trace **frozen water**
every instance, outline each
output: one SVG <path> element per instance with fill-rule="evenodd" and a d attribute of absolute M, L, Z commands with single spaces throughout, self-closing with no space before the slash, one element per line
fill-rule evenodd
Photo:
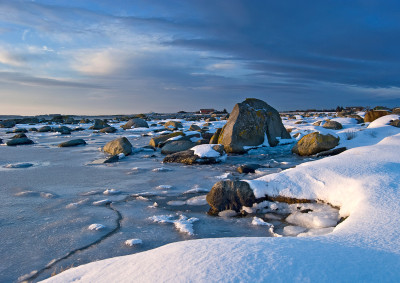
<path fill-rule="evenodd" d="M 204 197 L 221 175 L 235 180 L 244 177 L 236 172 L 236 166 L 246 163 L 273 164 L 278 168 L 287 163 L 294 167 L 305 160 L 290 154 L 291 144 L 268 149 L 258 148 L 256 154 L 229 156 L 224 163 L 213 165 L 202 165 L 162 164 L 163 157 L 159 150 L 150 154 L 141 148 L 149 143 L 151 136 L 140 136 L 160 127 L 119 131 L 113 134 L 101 134 L 88 130 L 89 124 L 81 124 L 85 130 L 65 135 L 50 133 L 27 133 L 28 137 L 34 141 L 33 145 L 14 147 L 0 146 L 0 183 L 2 202 L 0 209 L 0 254 L 8 260 L 0 263 L 0 282 L 12 282 L 24 275 L 43 268 L 52 260 L 61 258 L 72 251 L 99 241 L 96 245 L 58 262 L 34 280 L 38 280 L 48 277 L 54 270 L 115 256 L 148 250 L 168 243 L 190 239 L 244 236 L 272 236 L 265 228 L 251 225 L 251 217 L 212 217 L 206 214 L 209 208 Z M 94 161 L 108 157 L 100 149 L 109 141 L 125 135 L 137 150 L 116 163 L 88 165 Z M 184 215 L 187 219 L 175 217 L 175 229 L 169 225 L 161 225 L 148 220 L 153 215 L 168 215 Z M 58 148 L 58 144 L 66 140 L 83 138 L 88 144 L 84 147 Z M 143 239 L 143 244 L 133 250 L 127 248 L 124 242 L 131 238 Z M 87 229 L 93 222 L 107 227 L 95 232 Z M 223 125 L 225 121 L 216 121 L 210 127 L 210 133 Z M 4 168 L 9 165 L 28 164 L 34 164 L 28 168 Z M 6 134 L 6 129 L 0 129 L 1 138 L 6 141 L 13 134 Z M 278 234 L 286 224 L 273 223 Z M 220 216 L 237 216 L 236 212 L 220 212 Z M 245 178 L 250 180 L 261 176 L 249 173 Z M 117 233 L 103 239 L 112 229 L 117 229 Z M 203 153 L 207 155 L 213 153 L 206 145 Z M 20 125 L 27 128 L 39 127 L 43 125 Z M 119 129 L 122 123 L 109 123 Z M 191 123 L 183 122 L 184 128 L 188 129 Z M 116 211 L 121 214 L 122 221 L 118 221 L 119 217 Z"/>

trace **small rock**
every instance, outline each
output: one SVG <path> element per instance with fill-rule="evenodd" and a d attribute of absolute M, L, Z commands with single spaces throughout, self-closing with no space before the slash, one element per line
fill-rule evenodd
<path fill-rule="evenodd" d="M 33 144 L 33 141 L 25 137 L 26 138 L 17 138 L 9 140 L 6 144 L 8 145 L 6 146 L 11 146 L 24 145 Z"/>
<path fill-rule="evenodd" d="M 179 128 L 183 128 L 182 124 L 180 123 L 182 122 L 173 121 L 169 121 L 165 123 L 164 126 L 165 128 L 170 129 L 174 129 L 174 130 Z"/>
<path fill-rule="evenodd" d="M 129 246 L 131 247 L 135 245 L 139 245 L 142 244 L 142 240 L 140 239 L 130 239 L 125 241 L 125 245 Z"/>
<path fill-rule="evenodd" d="M 100 130 L 107 127 L 110 127 L 110 125 L 109 125 L 104 121 L 99 119 L 95 119 L 94 121 L 94 125 L 90 127 L 89 128 L 89 129 L 96 130 Z"/>
<path fill-rule="evenodd" d="M 102 133 L 114 133 L 118 130 L 116 128 L 112 127 L 107 127 L 103 128 L 99 131 Z"/>
<path fill-rule="evenodd" d="M 111 153 L 109 154 L 116 155 L 122 153 L 124 153 L 126 156 L 132 153 L 132 145 L 128 140 L 126 137 L 121 137 L 107 143 L 103 148 L 104 152 Z"/>
<path fill-rule="evenodd" d="M 149 127 L 148 123 L 144 120 L 140 118 L 133 118 L 135 119 L 130 119 L 126 124 L 121 126 L 121 128 L 125 129 L 125 130 L 133 128 L 149 128 Z"/>
<path fill-rule="evenodd" d="M 155 137 L 150 140 L 149 145 L 155 148 L 158 147 L 159 147 L 159 145 L 163 143 L 167 140 L 173 137 L 180 136 L 184 136 L 183 132 L 173 132 L 168 134 L 162 135 Z"/>
<path fill-rule="evenodd" d="M 81 145 L 86 145 L 86 142 L 82 139 L 75 139 L 73 140 L 67 141 L 59 144 L 58 147 L 71 147 Z"/>
<path fill-rule="evenodd" d="M 329 134 L 327 135 L 323 135 L 317 132 L 315 132 L 304 136 L 300 139 L 292 149 L 292 152 L 302 156 L 307 156 L 316 154 L 323 151 L 329 150 L 335 147 L 339 144 L 339 138 Z"/>
<path fill-rule="evenodd" d="M 237 171 L 240 173 L 248 174 L 249 173 L 255 173 L 255 170 L 263 166 L 260 165 L 258 164 L 244 164 L 237 167 Z"/>
<path fill-rule="evenodd" d="M 164 154 L 170 154 L 178 152 L 187 150 L 195 146 L 196 144 L 193 142 L 186 140 L 177 140 L 175 141 L 171 141 L 166 143 L 162 148 L 161 153 Z"/>
<path fill-rule="evenodd" d="M 43 126 L 42 128 L 41 126 L 38 130 L 38 132 L 48 132 L 52 131 L 52 128 L 49 126 Z"/>
<path fill-rule="evenodd" d="M 11 139 L 26 138 L 27 138 L 26 134 L 24 133 L 20 133 L 18 134 L 17 134 L 12 137 L 11 138 Z"/>
<path fill-rule="evenodd" d="M 189 131 L 200 131 L 201 129 L 198 125 L 194 124 L 192 124 L 189 129 Z"/>
<path fill-rule="evenodd" d="M 327 120 L 323 125 L 322 127 L 327 129 L 331 129 L 338 130 L 343 128 L 342 124 L 338 122 L 330 120 Z"/>

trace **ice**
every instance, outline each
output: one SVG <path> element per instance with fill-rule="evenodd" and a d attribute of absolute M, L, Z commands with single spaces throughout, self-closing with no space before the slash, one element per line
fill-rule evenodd
<path fill-rule="evenodd" d="M 132 247 L 132 246 L 139 245 L 143 243 L 141 239 L 130 239 L 125 241 L 125 245 Z"/>
<path fill-rule="evenodd" d="M 87 228 L 90 230 L 94 231 L 98 231 L 102 230 L 106 228 L 105 226 L 101 224 L 98 224 L 94 223 L 96 224 L 92 224 Z"/>
<path fill-rule="evenodd" d="M 160 168 L 155 168 L 151 170 L 154 172 L 166 172 L 171 171 L 171 169 L 163 167 L 158 167 Z"/>
<path fill-rule="evenodd" d="M 328 234 L 334 231 L 335 228 L 333 227 L 326 227 L 328 228 L 314 229 L 310 229 L 306 232 L 298 234 L 297 236 L 300 237 L 307 237 L 320 236 Z"/>
<path fill-rule="evenodd" d="M 172 188 L 174 186 L 170 185 L 160 185 L 156 187 L 156 189 L 161 190 L 168 190 Z"/>
<path fill-rule="evenodd" d="M 336 226 L 340 218 L 339 211 L 330 207 L 319 204 L 304 204 L 300 206 L 298 205 L 291 205 L 290 207 L 294 212 L 287 217 L 286 220 L 287 222 L 295 225 L 304 227 L 309 228 L 323 228 L 332 227 Z M 299 206 L 301 211 L 297 211 Z M 309 210 L 311 211 L 305 212 L 301 212 Z"/>
<path fill-rule="evenodd" d="M 167 204 L 171 206 L 182 206 L 186 204 L 186 202 L 184 201 L 177 200 L 173 201 L 168 201 Z"/>
<path fill-rule="evenodd" d="M 296 236 L 301 233 L 305 232 L 308 229 L 303 227 L 298 226 L 294 226 L 290 225 L 291 226 L 285 226 L 283 230 L 283 235 L 288 236 Z"/>
<path fill-rule="evenodd" d="M 10 168 L 14 169 L 19 168 L 28 168 L 34 166 L 34 164 L 32 163 L 16 163 L 14 164 L 8 164 L 3 167 L 6 168 Z"/>
<path fill-rule="evenodd" d="M 208 193 L 210 190 L 211 189 L 201 188 L 200 187 L 196 185 L 197 186 L 195 186 L 191 189 L 188 190 L 183 193 L 184 194 L 188 194 L 203 193 Z"/>
<path fill-rule="evenodd" d="M 207 205 L 206 195 L 203 195 L 199 196 L 193 197 L 185 201 L 187 205 L 199 206 L 203 205 Z"/>
<path fill-rule="evenodd" d="M 236 211 L 232 210 L 223 210 L 225 211 L 220 211 L 218 214 L 218 216 L 222 217 L 226 217 L 227 218 L 236 216 L 238 213 Z"/>
<path fill-rule="evenodd" d="M 121 193 L 121 191 L 114 189 L 108 189 L 104 191 L 103 194 L 106 195 L 116 195 Z"/>

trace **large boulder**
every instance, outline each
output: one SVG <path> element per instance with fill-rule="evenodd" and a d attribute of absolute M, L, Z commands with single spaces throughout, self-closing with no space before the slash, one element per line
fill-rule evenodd
<path fill-rule="evenodd" d="M 323 125 L 322 127 L 328 129 L 338 130 L 343 128 L 342 124 L 336 121 L 331 120 L 327 120 Z"/>
<path fill-rule="evenodd" d="M 108 153 L 112 155 L 116 155 L 122 153 L 125 155 L 128 155 L 132 153 L 132 145 L 125 136 L 120 138 L 118 138 L 109 142 L 103 147 L 103 151 Z"/>
<path fill-rule="evenodd" d="M 231 153 L 244 153 L 245 151 L 244 146 L 257 146 L 263 144 L 266 136 L 270 146 L 275 146 L 279 143 L 277 138 L 290 139 L 291 137 L 284 127 L 279 112 L 263 101 L 258 99 L 251 98 L 235 105 L 226 124 L 222 129 L 218 139 L 218 143 L 224 145 L 226 152 Z"/>
<path fill-rule="evenodd" d="M 375 120 L 379 118 L 391 114 L 387 111 L 385 110 L 371 110 L 366 113 L 364 118 L 364 122 L 373 122 Z"/>
<path fill-rule="evenodd" d="M 184 136 L 183 132 L 175 132 L 167 134 L 166 134 L 154 137 L 150 140 L 149 145 L 153 147 L 159 147 L 160 144 L 164 144 L 164 142 L 171 138 L 178 136 Z"/>
<path fill-rule="evenodd" d="M 325 135 L 315 132 L 304 136 L 299 140 L 293 148 L 292 152 L 302 156 L 307 156 L 316 154 L 323 151 L 329 150 L 335 147 L 339 144 L 339 137 L 335 137 L 329 134 Z"/>
<path fill-rule="evenodd" d="M 107 127 L 110 127 L 110 125 L 109 125 L 103 120 L 99 119 L 95 119 L 94 121 L 94 125 L 89 128 L 89 129 L 96 130 L 100 130 Z"/>
<path fill-rule="evenodd" d="M 165 144 L 162 148 L 161 153 L 164 154 L 170 154 L 178 152 L 187 150 L 195 146 L 197 144 L 189 140 L 177 140 L 175 141 L 171 141 Z"/>
<path fill-rule="evenodd" d="M 26 137 L 22 137 L 24 138 L 16 138 L 9 140 L 6 144 L 8 145 L 6 146 L 11 146 L 24 145 L 33 144 L 33 141 Z"/>
<path fill-rule="evenodd" d="M 69 147 L 81 145 L 86 145 L 86 142 L 82 139 L 73 139 L 75 140 L 70 140 L 59 144 L 58 147 Z"/>
<path fill-rule="evenodd" d="M 121 128 L 125 129 L 138 128 L 149 128 L 148 123 L 144 120 L 140 118 L 132 118 L 134 119 L 130 119 L 126 124 L 121 126 Z"/>
<path fill-rule="evenodd" d="M 239 212 L 243 206 L 251 207 L 255 201 L 255 196 L 250 186 L 247 182 L 241 181 L 237 181 L 226 180 L 217 182 L 212 188 L 211 191 L 207 194 L 206 199 L 209 205 L 211 206 L 210 211 L 211 214 L 216 214 L 221 211 L 226 210 L 233 210 Z"/>
<path fill-rule="evenodd" d="M 5 121 L 0 121 L 0 128 L 11 128 L 15 126 L 16 124 L 14 120 L 3 120 Z"/>

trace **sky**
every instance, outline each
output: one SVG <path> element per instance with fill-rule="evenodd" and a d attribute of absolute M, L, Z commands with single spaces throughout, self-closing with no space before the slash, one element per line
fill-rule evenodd
<path fill-rule="evenodd" d="M 157 112 L 195 111 L 202 108 L 226 109 L 231 112 L 233 105 L 249 97 L 259 98 L 279 110 L 335 108 L 339 106 L 400 106 L 400 2 L 388 0 L 333 0 L 315 1 L 221 0 L 141 1 L 115 0 L 111 1 L 53 0 L 22 1 L 18 0 L 0 0 L 0 115 L 12 114 L 31 115 L 51 113 L 70 114 L 125 114 Z"/>

